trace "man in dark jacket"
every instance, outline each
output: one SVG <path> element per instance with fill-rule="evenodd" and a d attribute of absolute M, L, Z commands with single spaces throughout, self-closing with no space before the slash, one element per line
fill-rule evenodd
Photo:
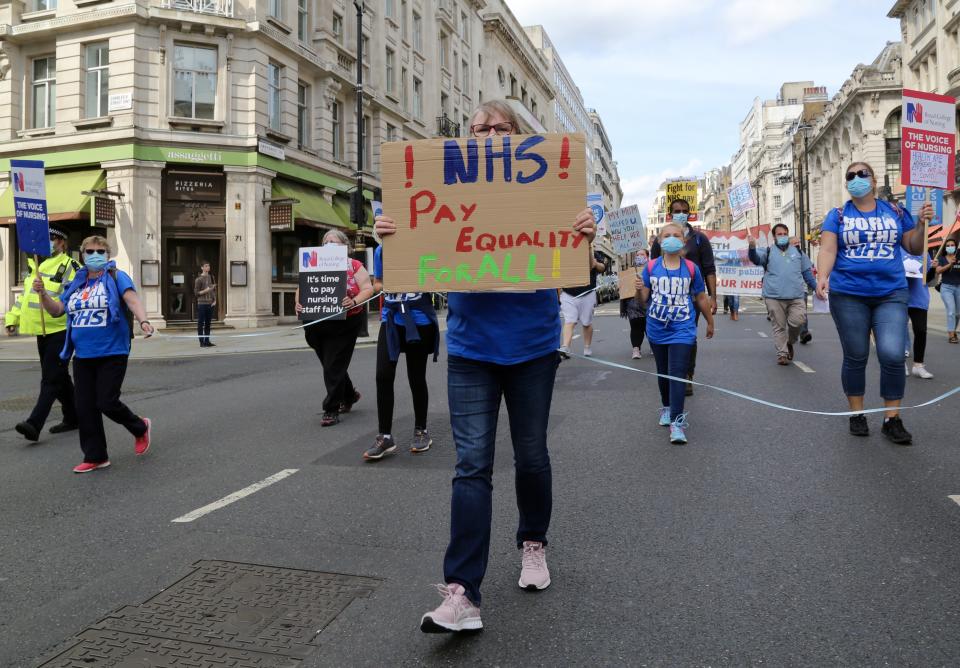
<path fill-rule="evenodd" d="M 684 228 L 686 243 L 683 257 L 690 260 L 699 267 L 704 279 L 711 302 L 711 310 L 715 314 L 717 310 L 716 289 L 716 270 L 714 256 L 711 243 L 705 234 L 693 228 L 688 221 L 690 206 L 686 200 L 678 198 L 671 201 L 670 208 L 672 222 L 680 225 Z M 688 379 L 693 379 L 695 369 L 698 344 L 694 343 L 689 366 Z M 653 260 L 661 255 L 659 240 L 655 240 L 651 248 L 650 256 Z M 693 385 L 687 385 L 686 395 L 690 397 L 693 393 Z M 696 321 L 700 321 L 698 312 Z"/>

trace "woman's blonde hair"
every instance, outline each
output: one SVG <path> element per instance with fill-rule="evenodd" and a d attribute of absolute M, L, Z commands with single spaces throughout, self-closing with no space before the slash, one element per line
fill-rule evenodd
<path fill-rule="evenodd" d="M 865 167 L 870 174 L 873 185 L 872 195 L 876 196 L 877 190 L 877 182 L 876 173 L 869 163 L 862 161 L 855 161 L 848 166 L 844 172 L 844 178 L 846 178 L 846 174 L 850 173 L 851 170 L 859 166 Z"/>
<path fill-rule="evenodd" d="M 492 115 L 497 114 L 501 116 L 508 122 L 512 124 L 514 134 L 519 133 L 520 129 L 520 124 L 518 116 L 506 101 L 502 100 L 490 100 L 479 105 L 474 111 L 471 116 L 471 127 L 480 115 L 483 114 L 483 120 L 489 119 Z"/>
<path fill-rule="evenodd" d="M 683 237 L 684 233 L 684 229 L 679 223 L 668 222 L 662 227 L 660 231 L 659 238 L 662 239 L 667 228 L 672 228 L 679 232 Z"/>
<path fill-rule="evenodd" d="M 80 252 L 83 253 L 87 247 L 92 244 L 103 246 L 107 251 L 108 256 L 112 256 L 112 247 L 105 237 L 98 235 L 93 235 L 85 238 L 80 245 Z"/>
<path fill-rule="evenodd" d="M 338 243 L 349 247 L 350 241 L 346 234 L 340 230 L 336 229 L 330 229 L 324 233 L 322 239 L 322 243 L 326 242 L 327 237 L 331 236 L 331 235 L 335 237 Z"/>

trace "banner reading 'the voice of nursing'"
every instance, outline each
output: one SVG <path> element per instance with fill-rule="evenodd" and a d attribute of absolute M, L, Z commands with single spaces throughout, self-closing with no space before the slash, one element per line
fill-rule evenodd
<path fill-rule="evenodd" d="M 384 290 L 391 292 L 452 291 L 522 291 L 588 284 L 589 241 L 573 231 L 574 220 L 586 202 L 585 139 L 579 134 L 543 134 L 384 143 L 382 150 L 383 172 L 383 210 L 397 222 L 397 233 L 384 239 Z"/>
<path fill-rule="evenodd" d="M 13 194 L 18 246 L 21 251 L 28 254 L 46 257 L 50 255 L 49 228 L 45 187 L 44 163 L 40 161 L 18 160 L 11 160 L 11 186 Z"/>
<path fill-rule="evenodd" d="M 955 181 L 955 170 L 954 157 L 956 149 L 956 100 L 952 97 L 904 89 L 901 120 L 901 180 L 904 185 L 926 186 L 942 189 L 952 189 Z"/>
<path fill-rule="evenodd" d="M 717 292 L 724 295 L 751 296 L 761 296 L 764 269 L 751 263 L 748 256 L 747 230 L 735 231 L 719 231 L 701 230 L 710 240 L 714 255 L 716 266 Z M 770 226 L 763 225 L 758 227 L 754 227 L 749 230 L 757 236 L 758 247 L 769 246 Z"/>

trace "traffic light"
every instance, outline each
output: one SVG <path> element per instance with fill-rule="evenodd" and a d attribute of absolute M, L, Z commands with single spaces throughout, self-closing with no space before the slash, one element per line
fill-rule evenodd
<path fill-rule="evenodd" d="M 362 227 L 366 221 L 365 201 L 363 197 L 362 192 L 358 190 L 354 190 L 351 194 L 350 207 L 350 220 L 359 227 Z"/>

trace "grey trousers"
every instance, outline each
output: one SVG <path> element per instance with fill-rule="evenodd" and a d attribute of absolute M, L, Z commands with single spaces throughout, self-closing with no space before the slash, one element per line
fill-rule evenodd
<path fill-rule="evenodd" d="M 806 317 L 806 308 L 804 299 L 785 300 L 765 298 L 765 303 L 771 319 L 774 341 L 778 355 L 788 355 L 787 345 L 796 343 Z"/>

